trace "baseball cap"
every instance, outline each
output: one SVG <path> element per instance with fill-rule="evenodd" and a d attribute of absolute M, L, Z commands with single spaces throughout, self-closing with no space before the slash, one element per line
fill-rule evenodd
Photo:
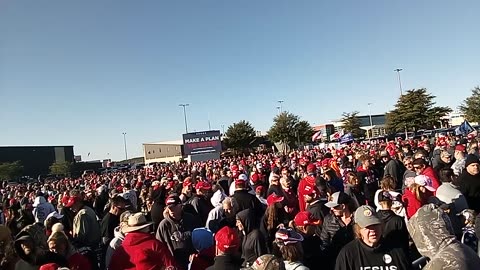
<path fill-rule="evenodd" d="M 284 263 L 282 259 L 276 257 L 276 256 L 270 254 L 266 254 L 257 258 L 254 263 L 250 266 L 249 270 L 278 270 L 285 269 Z"/>
<path fill-rule="evenodd" d="M 316 186 L 310 185 L 305 185 L 305 187 L 304 188 L 299 190 L 299 192 L 301 196 L 314 194 L 318 194 L 319 192 L 318 188 Z"/>
<path fill-rule="evenodd" d="M 166 206 L 176 205 L 181 203 L 180 197 L 174 194 L 168 196 L 165 202 Z"/>
<path fill-rule="evenodd" d="M 313 216 L 310 212 L 306 211 L 301 211 L 303 212 L 300 212 L 295 216 L 294 221 L 297 226 L 315 225 L 319 225 L 321 224 L 320 220 L 313 217 Z"/>
<path fill-rule="evenodd" d="M 329 202 L 328 202 L 324 205 L 329 208 L 333 208 L 338 206 L 341 204 L 346 204 L 350 202 L 350 196 L 346 194 L 343 192 L 336 192 L 331 195 Z"/>
<path fill-rule="evenodd" d="M 183 187 L 185 187 L 189 186 L 193 184 L 191 179 L 192 178 L 188 177 L 183 181 Z"/>
<path fill-rule="evenodd" d="M 295 244 L 304 240 L 303 236 L 290 228 L 286 229 L 284 228 L 280 228 L 275 234 L 275 243 L 280 246 L 290 245 L 291 244 Z"/>
<path fill-rule="evenodd" d="M 310 163 L 307 167 L 307 172 L 315 172 L 316 170 L 316 165 L 314 163 Z"/>
<path fill-rule="evenodd" d="M 279 196 L 275 193 L 270 194 L 267 198 L 267 202 L 268 206 L 269 206 L 278 202 L 282 202 L 284 199 L 284 197 L 283 196 Z"/>
<path fill-rule="evenodd" d="M 374 225 L 380 224 L 382 223 L 381 219 L 377 217 L 376 212 L 373 208 L 373 207 L 365 205 L 362 205 L 355 211 L 354 216 L 355 221 L 361 228 L 365 228 L 369 226 Z"/>
<path fill-rule="evenodd" d="M 70 196 L 66 204 L 65 203 L 65 207 L 69 208 L 73 206 L 76 203 L 81 201 L 82 200 L 81 197 L 77 196 Z"/>
<path fill-rule="evenodd" d="M 455 151 L 465 152 L 466 148 L 463 144 L 459 144 L 455 146 Z"/>
<path fill-rule="evenodd" d="M 378 194 L 378 200 L 379 202 L 384 201 L 393 201 L 393 198 L 391 194 L 387 191 L 383 191 Z"/>
<path fill-rule="evenodd" d="M 236 231 L 234 229 L 227 226 L 225 226 L 219 230 L 215 235 L 215 238 L 216 246 L 220 251 L 225 252 L 232 252 L 238 250 L 238 249 L 240 245 L 240 241 Z"/>
<path fill-rule="evenodd" d="M 203 190 L 210 190 L 212 187 L 213 186 L 209 183 L 204 181 L 201 181 L 197 182 L 197 183 L 195 187 L 196 190 L 202 189 Z"/>
<path fill-rule="evenodd" d="M 432 192 L 436 191 L 436 190 L 433 186 L 432 181 L 428 176 L 422 175 L 417 175 L 414 179 L 414 183 L 424 187 L 428 190 Z"/>
<path fill-rule="evenodd" d="M 240 174 L 237 179 L 237 180 L 241 180 L 246 182 L 247 180 L 248 182 L 248 178 L 246 174 Z"/>

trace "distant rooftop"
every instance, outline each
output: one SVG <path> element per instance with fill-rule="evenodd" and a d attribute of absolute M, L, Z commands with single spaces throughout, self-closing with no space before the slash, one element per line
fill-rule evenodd
<path fill-rule="evenodd" d="M 183 145 L 183 140 L 173 140 L 171 141 L 163 141 L 159 142 L 145 143 L 142 144 L 146 145 L 153 145 L 151 144 L 156 145 L 154 144 L 161 145 Z"/>

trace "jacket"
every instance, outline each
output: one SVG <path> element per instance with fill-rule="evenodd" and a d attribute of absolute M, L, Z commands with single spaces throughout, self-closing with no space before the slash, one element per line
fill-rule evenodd
<path fill-rule="evenodd" d="M 460 184 L 460 189 L 467 201 L 469 208 L 474 210 L 478 213 L 480 213 L 480 174 L 474 176 L 470 174 L 465 169 L 462 174 L 459 176 L 458 181 Z"/>
<path fill-rule="evenodd" d="M 409 236 L 406 224 L 404 218 L 397 215 L 391 210 L 379 210 L 377 213 L 379 218 L 384 222 L 384 226 L 382 235 L 385 240 L 390 243 L 393 243 L 397 245 L 405 251 L 408 252 L 409 248 Z"/>
<path fill-rule="evenodd" d="M 369 205 L 374 206 L 374 195 L 377 189 L 379 188 L 378 181 L 379 180 L 377 175 L 371 168 L 365 169 L 361 166 L 357 168 L 357 177 L 358 177 L 361 188 Z"/>
<path fill-rule="evenodd" d="M 256 197 L 256 196 L 251 194 L 246 190 L 236 190 L 233 195 L 232 198 L 232 203 L 233 209 L 235 214 L 237 214 L 241 211 L 247 209 L 254 209 L 257 216 L 259 220 L 262 214 L 261 211 L 263 208 L 260 202 Z"/>
<path fill-rule="evenodd" d="M 105 258 L 105 265 L 108 266 L 109 266 L 111 259 L 112 256 L 114 252 L 117 248 L 121 246 L 122 243 L 125 238 L 125 235 L 121 232 L 120 227 L 116 227 L 114 231 L 114 237 L 110 242 L 107 248 Z"/>
<path fill-rule="evenodd" d="M 230 254 L 223 254 L 225 255 L 216 256 L 214 259 L 214 264 L 206 269 L 207 270 L 239 270 L 241 269 L 242 261 L 240 258 Z"/>
<path fill-rule="evenodd" d="M 164 269 L 167 267 L 178 267 L 173 257 L 164 243 L 162 243 L 156 239 L 151 234 L 142 232 L 131 232 L 126 235 L 121 246 L 113 253 L 109 269 L 112 270 L 159 270 Z"/>
<path fill-rule="evenodd" d="M 209 213 L 213 208 L 212 204 L 208 201 L 202 196 L 194 195 L 192 199 L 187 202 L 191 205 L 198 216 L 199 217 L 202 224 L 206 224 L 206 223 Z"/>
<path fill-rule="evenodd" d="M 244 260 L 243 265 L 252 264 L 259 257 L 267 253 L 267 247 L 265 239 L 258 228 L 254 214 L 254 212 L 250 209 L 246 209 L 237 214 L 237 219 L 239 219 L 242 224 L 244 228 L 243 232 L 242 249 L 242 259 Z"/>
<path fill-rule="evenodd" d="M 348 243 L 354 239 L 354 235 L 353 228 L 354 223 L 353 214 L 350 224 L 344 224 L 341 219 L 337 217 L 332 214 L 328 214 L 323 222 L 321 234 L 320 233 L 321 244 L 320 248 L 322 256 L 325 260 L 327 264 L 331 266 L 335 263 L 336 257 L 341 249 Z"/>
<path fill-rule="evenodd" d="M 181 220 L 177 221 L 172 219 L 168 214 L 160 223 L 156 233 L 156 238 L 166 245 L 171 254 L 176 258 L 177 262 L 182 269 L 186 269 L 188 266 L 190 254 L 196 253 L 192 243 L 191 238 L 192 231 L 196 228 L 202 227 L 199 218 L 183 211 Z"/>
<path fill-rule="evenodd" d="M 73 235 L 72 233 L 73 240 L 73 244 L 77 247 L 82 247 L 86 246 L 94 248 L 97 248 L 101 240 L 101 234 L 100 225 L 95 214 L 94 210 L 87 206 L 85 206 L 75 215 L 73 223 Z"/>
<path fill-rule="evenodd" d="M 396 183 L 396 187 L 397 189 L 401 188 L 401 183 L 403 179 L 403 175 L 405 171 L 405 167 L 398 160 L 394 159 L 390 159 L 386 164 L 384 170 L 384 172 L 383 176 L 385 176 L 389 175 L 394 178 L 394 179 Z"/>
<path fill-rule="evenodd" d="M 420 208 L 416 214 L 409 220 L 408 225 L 409 232 L 420 254 L 430 259 L 429 263 L 422 269 L 427 270 L 469 270 L 478 269 L 480 264 L 480 259 L 474 251 L 467 246 L 460 243 L 452 233 L 453 229 L 445 212 L 438 208 L 433 204 L 427 204 Z"/>
<path fill-rule="evenodd" d="M 316 180 L 314 176 L 310 175 L 309 175 L 301 180 L 300 180 L 297 191 L 305 190 L 303 189 L 307 186 L 316 186 Z M 305 211 L 306 207 L 306 204 L 304 200 L 304 196 L 302 196 L 299 192 L 298 196 L 299 206 L 300 211 Z"/>
<path fill-rule="evenodd" d="M 424 202 L 418 200 L 415 195 L 409 189 L 405 189 L 405 192 L 402 198 L 403 201 L 405 206 L 407 219 L 411 218 L 424 203 Z"/>
<path fill-rule="evenodd" d="M 44 196 L 39 196 L 35 198 L 33 205 L 34 208 L 32 212 L 35 219 L 35 222 L 41 223 L 43 224 L 46 218 L 50 213 L 55 212 L 55 208 L 52 204 L 47 202 Z"/>

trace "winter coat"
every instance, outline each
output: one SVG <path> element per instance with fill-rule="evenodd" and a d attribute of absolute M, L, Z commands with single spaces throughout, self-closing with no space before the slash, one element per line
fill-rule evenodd
<path fill-rule="evenodd" d="M 460 189 L 467 201 L 469 208 L 475 210 L 475 212 L 480 213 L 480 174 L 474 176 L 468 173 L 465 169 L 462 174 L 457 179 L 460 184 Z"/>
<path fill-rule="evenodd" d="M 396 244 L 401 248 L 407 253 L 409 249 L 409 236 L 407 228 L 404 218 L 397 215 L 391 210 L 379 210 L 377 214 L 379 218 L 383 221 L 384 225 L 383 232 L 382 234 L 384 239 L 390 243 Z"/>
<path fill-rule="evenodd" d="M 151 234 L 142 232 L 131 232 L 126 235 L 121 246 L 113 253 L 109 269 L 112 270 L 160 270 L 170 266 L 177 267 L 175 260 L 164 243 L 162 243 L 156 239 Z"/>
<path fill-rule="evenodd" d="M 264 209 L 262 205 L 255 195 L 250 194 L 247 190 L 236 190 L 233 195 L 232 198 L 232 203 L 233 209 L 235 214 L 237 214 L 241 211 L 247 209 L 252 209 L 255 211 L 255 215 L 258 221 L 259 220 L 263 214 L 263 209 Z"/>
<path fill-rule="evenodd" d="M 111 258 L 114 252 L 117 248 L 121 246 L 122 243 L 125 238 L 125 236 L 121 231 L 120 227 L 116 227 L 114 231 L 114 237 L 110 242 L 108 247 L 107 247 L 105 259 L 105 265 L 107 266 L 110 264 Z"/>
<path fill-rule="evenodd" d="M 437 207 L 433 204 L 427 204 L 420 208 L 416 214 L 409 220 L 408 225 L 409 232 L 420 254 L 430 259 L 429 263 L 422 269 L 427 270 L 470 270 L 479 269 L 480 259 L 472 249 L 460 243 L 452 233 L 453 229 L 445 212 Z"/>
<path fill-rule="evenodd" d="M 316 180 L 314 176 L 310 175 L 309 175 L 301 180 L 300 181 L 298 187 L 298 191 L 304 190 L 306 186 L 316 186 Z M 304 196 L 303 196 L 300 194 L 298 194 L 299 207 L 300 211 L 305 211 L 306 207 L 306 204 L 304 200 Z"/>
<path fill-rule="evenodd" d="M 357 168 L 357 177 L 358 177 L 361 188 L 369 205 L 374 206 L 374 196 L 376 191 L 379 187 L 379 185 L 378 180 L 379 182 L 378 175 L 371 169 L 365 169 L 361 166 Z"/>
<path fill-rule="evenodd" d="M 244 259 L 243 265 L 250 264 L 250 265 L 259 257 L 267 253 L 267 247 L 265 239 L 258 228 L 254 212 L 250 209 L 246 209 L 237 214 L 237 219 L 239 219 L 242 224 L 244 228 L 243 232 L 242 251 L 242 259 Z"/>
<path fill-rule="evenodd" d="M 401 182 L 403 179 L 403 174 L 405 171 L 405 167 L 398 160 L 394 159 L 390 159 L 386 164 L 384 170 L 384 172 L 383 176 L 391 175 L 390 176 L 395 180 L 396 186 L 397 189 L 401 188 Z"/>
<path fill-rule="evenodd" d="M 32 212 L 35 219 L 35 222 L 41 223 L 43 224 L 45 220 L 48 215 L 49 214 L 56 211 L 54 206 L 46 201 L 45 197 L 41 196 L 39 196 L 35 198 L 33 205 L 34 208 Z"/>
<path fill-rule="evenodd" d="M 192 199 L 188 202 L 193 208 L 193 209 L 200 219 L 200 220 L 202 224 L 206 224 L 206 223 L 209 213 L 213 208 L 212 204 L 208 201 L 202 196 L 194 195 Z"/>
<path fill-rule="evenodd" d="M 223 254 L 225 255 L 216 256 L 214 259 L 214 264 L 206 269 L 207 270 L 239 270 L 241 269 L 242 261 L 239 257 L 229 254 Z"/>
<path fill-rule="evenodd" d="M 354 239 L 354 235 L 353 228 L 354 223 L 353 214 L 350 224 L 344 224 L 341 219 L 337 217 L 332 214 L 328 214 L 325 218 L 322 227 L 322 231 L 320 235 L 320 238 L 322 242 L 320 247 L 321 253 L 327 265 L 331 267 L 335 264 L 336 257 L 341 249 L 348 243 Z"/>

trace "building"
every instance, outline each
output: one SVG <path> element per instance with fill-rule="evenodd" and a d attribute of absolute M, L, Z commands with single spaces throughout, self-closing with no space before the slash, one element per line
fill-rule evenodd
<path fill-rule="evenodd" d="M 168 162 L 179 161 L 183 156 L 183 140 L 178 140 L 176 141 L 168 141 L 153 143 L 144 143 L 143 148 L 145 164 L 156 162 Z"/>
<path fill-rule="evenodd" d="M 465 115 L 458 111 L 454 111 L 441 118 L 441 128 L 448 128 L 457 126 L 461 125 L 464 121 L 465 120 L 464 116 Z M 471 125 L 476 125 L 479 123 L 474 122 L 470 122 Z"/>
<path fill-rule="evenodd" d="M 74 155 L 73 146 L 0 146 L 0 163 L 20 161 L 24 169 L 23 174 L 24 176 L 28 176 L 36 178 L 38 175 L 50 173 L 50 167 L 53 163 L 68 162 L 74 163 Z"/>
<path fill-rule="evenodd" d="M 360 122 L 360 127 L 365 130 L 369 132 L 372 137 L 374 137 L 381 136 L 386 134 L 386 115 L 384 114 L 374 114 L 376 115 L 371 115 L 371 119 L 372 123 L 370 125 L 370 115 L 367 115 L 357 116 Z M 334 126 L 334 128 L 335 132 L 340 131 L 342 128 L 343 123 L 339 120 L 336 120 L 329 123 Z M 330 124 L 326 124 L 322 126 L 326 126 Z M 371 132 L 368 130 L 372 130 Z"/>
<path fill-rule="evenodd" d="M 334 134 L 336 131 L 334 124 L 325 124 L 321 125 L 317 125 L 313 127 L 314 131 L 316 132 L 321 131 L 322 139 L 323 140 L 328 140 L 330 137 L 330 135 Z"/>

